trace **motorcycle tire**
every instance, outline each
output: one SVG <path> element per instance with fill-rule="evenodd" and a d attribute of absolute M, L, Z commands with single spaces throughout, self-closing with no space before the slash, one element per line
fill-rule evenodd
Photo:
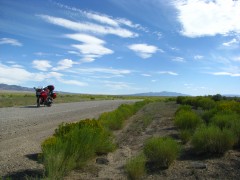
<path fill-rule="evenodd" d="M 52 103 L 52 100 L 49 96 L 47 99 L 47 104 L 46 102 L 47 107 L 51 107 Z"/>
<path fill-rule="evenodd" d="M 40 107 L 40 100 L 41 99 L 37 98 L 37 107 Z"/>

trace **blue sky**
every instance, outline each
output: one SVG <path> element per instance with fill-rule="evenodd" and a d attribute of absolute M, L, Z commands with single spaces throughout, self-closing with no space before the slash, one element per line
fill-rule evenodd
<path fill-rule="evenodd" d="M 13 84 L 30 87 L 52 84 L 60 91 L 96 94 L 130 94 L 144 92 L 151 92 L 170 91 L 183 93 L 191 95 L 226 94 L 239 94 L 240 82 L 240 1 L 236 0 L 111 0 L 90 0 L 86 1 L 66 0 L 0 0 L 0 83 Z"/>

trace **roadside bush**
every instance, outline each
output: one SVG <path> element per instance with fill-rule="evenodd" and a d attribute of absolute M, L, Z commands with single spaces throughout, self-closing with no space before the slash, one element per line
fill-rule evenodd
<path fill-rule="evenodd" d="M 176 141 L 171 138 L 167 137 L 161 138 L 157 137 L 153 137 L 146 142 L 144 146 L 144 153 L 147 158 L 147 160 L 154 164 L 158 167 L 164 167 L 168 168 L 179 155 L 180 153 L 180 146 Z"/>
<path fill-rule="evenodd" d="M 183 129 L 185 130 L 180 130 L 180 137 L 181 139 L 183 144 L 186 144 L 188 141 L 189 143 L 189 141 L 191 138 L 193 134 L 193 131 L 188 129 Z"/>
<path fill-rule="evenodd" d="M 203 110 L 209 110 L 215 107 L 216 106 L 216 102 L 213 100 L 209 98 L 205 97 L 206 98 L 201 98 L 198 103 L 200 107 L 202 107 Z"/>
<path fill-rule="evenodd" d="M 184 130 L 189 129 L 187 130 L 192 130 L 194 131 L 199 125 L 203 123 L 202 119 L 198 116 L 195 112 L 186 110 L 182 110 L 178 112 L 175 117 L 174 122 L 174 123 L 180 130 Z"/>
<path fill-rule="evenodd" d="M 133 104 L 124 104 L 120 106 L 119 107 L 119 108 L 111 112 L 106 112 L 100 115 L 99 120 L 103 125 L 105 127 L 111 130 L 118 130 L 122 128 L 126 119 L 127 119 L 133 115 L 141 108 L 148 103 L 150 102 L 148 101 L 140 101 Z"/>
<path fill-rule="evenodd" d="M 230 130 L 234 133 L 236 137 L 236 141 L 235 145 L 239 147 L 240 147 L 240 120 L 236 120 L 232 122 L 231 125 L 231 126 Z"/>
<path fill-rule="evenodd" d="M 125 168 L 126 171 L 130 179 L 140 179 L 144 174 L 145 176 L 146 170 L 145 166 L 146 162 L 146 158 L 144 154 L 141 154 L 139 155 L 135 157 L 134 157 L 127 161 Z"/>
<path fill-rule="evenodd" d="M 78 121 L 80 122 L 70 123 L 63 123 L 59 125 L 57 129 L 55 129 L 55 131 L 54 136 L 59 137 L 63 137 L 67 135 L 70 131 L 77 127 L 80 129 L 80 128 L 85 127 L 96 128 L 103 129 L 103 127 L 101 123 L 97 120 L 93 119 L 86 119 L 82 120 Z"/>
<path fill-rule="evenodd" d="M 217 107 L 218 111 L 232 111 L 237 113 L 240 114 L 240 103 L 236 101 L 232 100 L 233 101 L 222 101 L 218 102 Z"/>
<path fill-rule="evenodd" d="M 211 118 L 210 123 L 217 126 L 221 129 L 225 128 L 229 128 L 228 129 L 232 127 L 233 123 L 236 124 L 233 122 L 240 121 L 240 116 L 237 114 L 233 112 L 220 112 L 216 114 Z"/>
<path fill-rule="evenodd" d="M 216 112 L 218 112 L 216 108 L 215 108 L 208 110 L 204 111 L 202 115 L 201 116 L 203 120 L 204 120 L 206 124 L 209 124 L 212 117 L 216 114 L 218 113 Z"/>
<path fill-rule="evenodd" d="M 189 105 L 181 105 L 177 110 L 175 113 L 175 115 L 176 115 L 182 111 L 192 111 L 192 107 Z"/>
<path fill-rule="evenodd" d="M 78 167 L 82 167 L 89 159 L 95 156 L 95 154 L 101 153 L 105 153 L 110 152 L 114 150 L 115 146 L 112 142 L 112 138 L 107 131 L 93 121 L 89 120 L 85 120 L 78 123 L 63 125 L 60 127 L 61 131 L 57 131 L 57 135 L 46 140 L 42 143 L 43 161 L 45 168 L 46 176 L 51 179 L 61 179 L 65 175 L 71 170 Z"/>
<path fill-rule="evenodd" d="M 196 130 L 192 138 L 192 140 L 191 142 L 196 152 L 201 153 L 221 154 L 225 153 L 228 150 L 234 145 L 235 141 L 235 137 L 233 133 L 230 130 L 226 129 L 221 130 L 219 127 L 215 126 L 202 126 Z"/>

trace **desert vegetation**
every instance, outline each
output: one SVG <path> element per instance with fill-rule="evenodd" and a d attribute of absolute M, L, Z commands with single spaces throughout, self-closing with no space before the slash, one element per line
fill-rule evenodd
<path fill-rule="evenodd" d="M 98 119 L 87 119 L 74 123 L 67 123 L 59 125 L 53 136 L 45 140 L 42 144 L 42 154 L 39 155 L 39 159 L 44 165 L 44 177 L 47 179 L 62 179 L 75 169 L 84 169 L 92 159 L 96 159 L 99 156 L 107 157 L 107 154 L 111 154 L 122 148 L 119 145 L 128 143 L 128 146 L 137 147 L 133 144 L 138 144 L 139 146 L 132 156 L 124 158 L 125 164 L 123 165 L 124 171 L 124 177 L 128 176 L 131 179 L 136 179 L 158 177 L 168 177 L 167 172 L 172 172 L 173 175 L 177 170 L 179 175 L 173 177 L 181 176 L 182 174 L 193 177 L 201 177 L 195 174 L 195 169 L 191 169 L 191 163 L 189 166 L 189 161 L 193 161 L 199 157 L 204 157 L 204 161 L 212 162 L 224 156 L 228 152 L 240 147 L 240 104 L 237 98 L 227 98 L 217 95 L 216 96 L 194 97 L 180 97 L 167 99 L 163 102 L 163 98 L 140 101 L 134 104 L 124 104 L 119 106 L 119 108 L 111 112 L 107 112 L 100 115 Z M 138 114 L 141 108 L 140 116 L 137 116 L 134 122 L 128 121 L 134 114 Z M 125 127 L 129 127 L 123 132 L 121 137 L 116 137 Z M 216 175 L 207 175 L 203 177 L 219 177 Z M 234 169 L 235 174 L 229 177 L 238 177 Z M 170 131 L 178 134 L 168 134 L 169 130 Z M 106 169 L 110 167 L 105 165 Z M 214 156 L 214 160 L 210 159 Z"/>
<path fill-rule="evenodd" d="M 181 134 L 180 136 L 185 143 L 191 140 L 191 144 L 193 148 L 197 153 L 220 154 L 224 154 L 228 150 L 240 145 L 239 144 L 240 114 L 240 104 L 237 98 L 227 98 L 220 95 L 214 95 L 216 96 L 200 97 L 178 97 L 176 102 L 183 105 L 179 107 L 179 108 L 175 116 L 175 124 L 179 129 Z"/>
<path fill-rule="evenodd" d="M 100 116 L 98 120 L 92 119 L 88 119 L 82 120 L 76 123 L 61 124 L 56 130 L 54 136 L 45 140 L 42 144 L 42 154 L 39 156 L 44 165 L 45 169 L 45 177 L 52 179 L 62 179 L 66 175 L 73 169 L 83 167 L 87 161 L 93 157 L 98 154 L 105 154 L 112 151 L 116 148 L 116 144 L 114 143 L 113 138 L 112 130 L 120 129 L 123 125 L 124 121 L 138 111 L 142 107 L 150 101 L 141 101 L 131 105 L 122 105 L 114 111 L 105 113 Z"/>

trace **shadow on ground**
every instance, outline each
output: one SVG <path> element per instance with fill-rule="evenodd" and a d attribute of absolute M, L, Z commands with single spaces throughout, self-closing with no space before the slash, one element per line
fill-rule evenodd
<path fill-rule="evenodd" d="M 11 179 L 12 180 L 19 180 L 34 179 L 42 179 L 43 177 L 43 170 L 35 169 L 36 170 L 31 170 L 27 169 L 29 170 L 25 170 L 12 173 L 7 175 L 3 177 L 3 180 Z"/>
<path fill-rule="evenodd" d="M 19 171 L 8 174 L 7 175 L 2 177 L 3 180 L 9 180 L 7 179 L 14 180 L 19 180 L 36 179 L 43 179 L 44 175 L 43 169 L 28 169 L 20 171 Z M 37 153 L 33 154 L 29 154 L 25 156 L 29 159 L 37 162 L 40 163 L 39 160 L 39 154 Z"/>

